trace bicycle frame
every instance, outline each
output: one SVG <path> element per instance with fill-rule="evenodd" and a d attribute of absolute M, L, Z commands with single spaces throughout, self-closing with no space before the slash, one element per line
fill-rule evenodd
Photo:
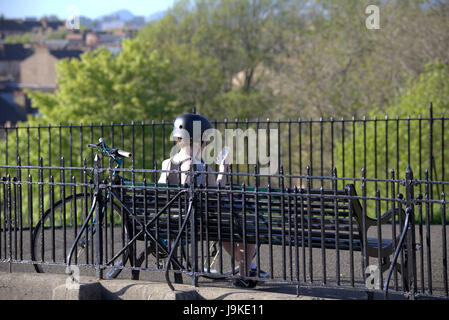
<path fill-rule="evenodd" d="M 110 155 L 110 154 L 112 150 L 105 144 L 103 139 L 103 141 L 99 143 L 101 143 L 102 151 L 103 154 L 106 154 L 115 162 L 115 166 L 112 170 L 112 179 L 113 181 L 115 177 L 120 177 L 120 179 L 125 180 L 127 180 L 124 178 L 119 176 L 117 170 L 114 170 L 120 168 L 123 162 L 123 159 L 119 157 L 113 156 Z M 108 187 L 105 199 L 105 203 L 106 203 L 111 200 L 110 199 L 111 195 L 109 188 Z M 105 208 L 103 205 L 101 209 L 101 213 L 102 217 L 104 214 Z M 95 225 L 96 221 L 96 217 L 95 216 L 92 220 L 92 224 Z M 95 226 L 92 230 L 93 233 L 95 233 Z M 99 145 L 88 145 L 91 146 L 95 146 L 97 147 Z M 88 228 L 88 232 L 90 228 L 90 226 L 89 225 Z M 96 153 L 95 156 L 99 156 Z M 91 209 L 94 208 L 93 206 Z"/>
<path fill-rule="evenodd" d="M 97 206 L 97 204 L 101 206 L 99 212 L 100 216 L 99 219 L 101 223 L 101 221 L 105 211 L 104 203 L 108 203 L 111 199 L 111 195 L 120 200 L 119 196 L 108 187 L 104 201 L 100 192 L 97 191 L 94 195 L 92 204 L 88 214 L 79 232 L 74 241 L 67 257 L 67 265 L 70 266 L 73 253 L 80 239 L 86 228 L 90 228 L 89 223 Z M 120 168 L 123 162 L 122 158 L 115 155 L 114 154 L 117 149 L 110 149 L 106 144 L 103 138 L 100 138 L 98 144 L 89 144 L 88 146 L 92 148 L 101 148 L 101 153 L 108 156 L 110 158 L 115 162 L 115 166 L 112 170 L 112 178 L 119 177 L 118 172 L 119 171 L 115 170 Z M 95 225 L 97 222 L 97 217 L 95 217 L 91 220 L 94 227 L 91 232 L 96 233 Z M 97 152 L 95 155 L 95 159 L 99 159 Z M 130 209 L 124 206 L 127 211 Z M 125 204 L 121 203 L 122 207 Z M 119 178 L 123 180 L 125 178 Z"/>
<path fill-rule="evenodd" d="M 109 202 L 111 200 L 111 196 L 117 200 L 121 207 L 123 207 L 128 214 L 128 217 L 134 218 L 132 210 L 124 203 L 119 195 L 113 190 L 111 185 L 106 187 L 106 195 L 104 199 L 98 187 L 94 194 L 92 204 L 88 214 L 73 243 L 67 257 L 67 264 L 70 268 L 73 253 L 80 240 L 82 235 L 89 226 L 90 219 L 95 226 L 98 222 L 99 228 L 106 208 L 104 204 Z M 129 239 L 126 245 L 105 264 L 110 265 L 131 246 L 140 235 L 144 232 L 149 236 L 150 240 L 154 243 L 168 256 L 170 256 L 170 260 L 178 269 L 183 267 L 175 257 L 172 257 L 173 253 L 168 252 L 166 246 L 160 239 L 156 239 L 146 228 L 152 223 L 169 207 L 170 203 L 179 197 L 186 190 L 183 190 L 163 208 L 160 211 L 152 220 L 145 225 L 142 225 L 143 228 L 131 239 Z M 101 147 L 102 153 L 108 155 L 116 164 L 112 171 L 112 177 L 120 177 L 121 181 L 125 181 L 126 179 L 119 176 L 117 171 L 123 163 L 123 159 L 115 155 L 118 149 L 109 149 L 102 138 L 100 138 L 100 143 L 96 145 L 89 145 L 89 147 Z M 95 209 L 99 206 L 98 210 L 99 216 L 92 219 Z M 98 154 L 95 154 L 96 162 L 97 164 L 99 160 Z M 125 220 L 122 216 L 122 221 L 126 221 Z M 98 185 L 100 181 L 96 181 Z M 91 230 L 95 233 L 95 229 Z M 135 221 L 139 223 L 141 223 L 137 220 Z"/>

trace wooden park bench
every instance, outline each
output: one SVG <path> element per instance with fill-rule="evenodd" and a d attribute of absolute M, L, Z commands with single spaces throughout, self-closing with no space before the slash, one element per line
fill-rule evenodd
<path fill-rule="evenodd" d="M 273 189 L 236 186 L 223 188 L 199 187 L 195 188 L 148 183 L 130 187 L 124 186 L 123 204 L 130 209 L 126 221 L 129 239 L 136 241 L 146 241 L 153 245 L 155 239 L 158 243 L 156 251 L 154 245 L 138 259 L 130 262 L 134 268 L 143 262 L 142 256 L 151 252 L 159 257 L 167 258 L 166 268 L 166 278 L 170 287 L 174 289 L 168 277 L 169 263 L 176 269 L 195 271 L 199 274 L 209 271 L 207 265 L 200 273 L 198 263 L 194 262 L 198 254 L 197 246 L 192 246 L 191 260 L 185 263 L 176 258 L 176 245 L 183 243 L 196 243 L 200 241 L 215 242 L 237 242 L 299 248 L 321 248 L 337 250 L 359 251 L 363 253 L 366 267 L 369 257 L 377 258 L 383 273 L 390 265 L 390 257 L 393 253 L 398 240 L 368 237 L 367 232 L 369 228 L 378 225 L 378 220 L 365 215 L 353 184 L 347 184 L 343 190 L 300 188 Z M 393 218 L 393 213 L 404 219 L 404 210 L 397 208 L 389 210 L 380 216 L 380 223 L 385 223 Z M 408 272 L 402 272 L 404 277 Z"/>

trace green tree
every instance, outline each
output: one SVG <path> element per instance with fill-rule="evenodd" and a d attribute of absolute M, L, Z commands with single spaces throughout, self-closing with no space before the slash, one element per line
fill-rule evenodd
<path fill-rule="evenodd" d="M 22 44 L 29 43 L 31 40 L 31 33 L 25 33 L 21 35 L 10 35 L 5 38 L 5 43 L 13 44 L 17 44 L 22 43 Z"/>
<path fill-rule="evenodd" d="M 449 66 L 438 61 L 427 65 L 426 71 L 417 77 L 409 79 L 407 88 L 403 89 L 391 105 L 383 112 L 378 109 L 371 112 L 366 123 L 358 123 L 354 132 L 349 133 L 344 147 L 341 142 L 336 142 L 336 164 L 338 172 L 346 172 L 346 176 L 351 176 L 354 162 L 356 163 L 355 171 L 357 177 L 361 177 L 362 168 L 366 169 L 366 178 L 390 178 L 393 170 L 395 179 L 405 179 L 406 168 L 410 165 L 415 178 L 424 180 L 426 171 L 435 180 L 446 180 L 449 175 L 449 168 L 445 163 L 447 140 L 445 136 L 448 124 L 441 118 L 449 115 Z M 367 184 L 368 192 L 373 195 L 376 189 L 381 189 L 383 194 L 389 194 L 388 186 L 383 183 L 371 182 Z M 433 106 L 432 132 L 429 118 L 429 105 L 431 101 Z M 433 197 L 439 199 L 442 189 L 435 187 Z M 432 142 L 433 154 L 431 153 L 430 136 L 431 132 L 433 138 Z M 392 121 L 374 121 L 389 119 Z M 352 143 L 353 138 L 355 143 L 354 148 Z M 403 119 L 398 122 L 396 119 Z"/>
<path fill-rule="evenodd" d="M 68 33 L 68 31 L 66 30 L 59 30 L 61 31 L 56 31 L 51 33 L 47 36 L 45 40 L 64 40 L 66 37 Z"/>
<path fill-rule="evenodd" d="M 34 105 L 38 109 L 40 116 L 30 120 L 30 124 L 37 123 L 45 124 L 50 123 L 79 123 L 120 122 L 160 120 L 166 116 L 178 112 L 174 94 L 170 93 L 169 85 L 172 78 L 169 61 L 163 60 L 157 51 L 147 51 L 146 45 L 137 41 L 124 40 L 121 54 L 114 56 L 103 47 L 90 53 L 84 53 L 80 59 L 63 60 L 58 63 L 58 88 L 55 93 L 50 94 L 36 91 L 27 91 Z"/>
<path fill-rule="evenodd" d="M 41 158 L 44 166 L 60 166 L 63 157 L 65 166 L 74 168 L 62 173 L 58 170 L 43 169 L 43 181 L 49 183 L 51 175 L 56 182 L 64 178 L 68 182 L 74 177 L 78 183 L 84 181 L 84 171 L 80 167 L 92 165 L 93 153 L 86 146 L 90 143 L 96 143 L 102 135 L 110 146 L 134 151 L 134 160 L 125 162 L 124 168 L 153 168 L 153 161 L 161 163 L 163 156 L 162 151 L 170 133 L 167 129 L 166 140 L 162 139 L 161 131 L 165 129 L 160 125 L 149 128 L 139 124 L 159 122 L 163 119 L 172 119 L 183 110 L 177 102 L 175 94 L 170 91 L 170 84 L 173 77 L 170 62 L 162 59 L 156 50 L 148 50 L 146 43 L 133 40 L 126 40 L 120 53 L 116 57 L 104 48 L 82 54 L 80 59 L 62 60 L 57 64 L 58 86 L 54 93 L 27 90 L 32 103 L 39 111 L 38 116 L 30 116 L 26 123 L 19 123 L 17 128 L 6 129 L 4 142 L 0 148 L 5 164 L 15 165 L 19 155 L 22 165 L 38 166 Z M 22 180 L 27 180 L 27 174 L 31 174 L 34 182 L 39 178 L 39 169 L 22 170 Z M 19 173 L 14 169 L 2 169 L 2 177 L 8 173 L 14 177 Z M 47 186 L 44 186 L 45 203 L 44 207 L 48 208 L 49 195 Z M 34 213 L 38 215 L 38 204 L 36 199 Z M 136 179 L 141 181 L 144 174 L 136 174 Z M 133 176 L 129 173 L 123 173 L 128 179 Z M 153 141 L 151 128 L 155 129 Z M 105 159 L 103 166 L 110 165 Z M 35 185 L 34 194 L 38 192 Z M 22 197 L 27 202 L 27 196 Z M 70 188 L 66 187 L 68 193 Z M 129 125 L 134 122 L 134 126 Z"/>
<path fill-rule="evenodd" d="M 309 2 L 310 6 L 305 15 L 306 22 L 303 28 L 297 28 L 292 32 L 298 36 L 291 40 L 286 48 L 289 57 L 281 67 L 280 71 L 273 74 L 279 87 L 281 99 L 285 106 L 284 114 L 294 118 L 298 116 L 319 118 L 362 117 L 372 110 L 374 105 L 383 110 L 390 105 L 397 93 L 406 86 L 407 78 L 419 76 L 425 69 L 426 64 L 438 58 L 442 63 L 448 63 L 448 12 L 447 2 L 423 1 L 355 1 L 321 0 Z M 365 27 L 366 7 L 371 4 L 379 5 L 380 11 L 380 30 L 370 30 Z"/>
<path fill-rule="evenodd" d="M 116 57 L 104 48 L 100 48 L 90 53 L 83 53 L 80 59 L 63 60 L 57 64 L 58 78 L 58 89 L 53 93 L 46 93 L 38 91 L 27 91 L 34 105 L 39 111 L 39 115 L 28 120 L 27 125 L 32 127 L 43 126 L 58 126 L 77 125 L 104 124 L 118 135 L 120 130 L 109 123 L 124 124 L 123 131 L 119 134 L 123 136 L 122 148 L 132 149 L 132 127 L 130 123 L 157 122 L 163 119 L 172 119 L 182 110 L 182 106 L 177 103 L 175 94 L 171 92 L 170 83 L 173 78 L 171 65 L 168 60 L 161 59 L 160 54 L 155 50 L 150 51 L 144 42 L 133 40 L 124 40 L 122 51 Z M 88 130 L 84 127 L 85 132 L 77 133 L 80 137 L 72 137 L 73 141 L 69 142 L 70 136 L 65 128 L 61 138 L 64 152 L 55 150 L 54 154 L 50 155 L 43 152 L 31 152 L 31 163 L 38 163 L 38 157 L 49 158 L 58 162 L 61 155 L 69 155 L 68 145 L 72 145 L 72 150 L 81 150 L 81 141 L 85 144 L 92 142 L 92 134 L 96 140 L 100 135 L 111 136 L 101 128 Z M 159 133 L 156 159 L 148 160 L 151 154 L 139 155 L 134 162 L 136 168 L 142 167 L 143 163 L 151 165 L 152 160 L 161 160 L 162 141 Z M 41 130 L 40 144 L 44 147 L 50 138 L 45 135 L 45 130 Z M 29 131 L 37 141 L 37 129 Z M 21 136 L 20 140 L 25 141 L 25 137 Z M 78 165 L 83 163 L 79 158 Z M 134 132 L 135 140 L 138 133 Z M 27 133 L 21 129 L 22 134 Z M 146 143 L 151 143 L 149 138 Z M 25 144 L 20 146 L 25 149 Z"/>
<path fill-rule="evenodd" d="M 449 115 L 449 66 L 437 62 L 427 65 L 426 72 L 415 78 L 409 79 L 407 88 L 403 90 L 396 100 L 383 112 L 379 110 L 374 110 L 369 114 L 368 119 L 375 119 L 382 120 L 386 118 L 391 120 L 400 119 L 405 119 L 406 121 L 401 121 L 398 129 L 394 120 L 388 123 L 388 147 L 384 139 L 378 137 L 385 136 L 385 121 L 379 121 L 378 125 L 374 121 L 366 122 L 366 137 L 363 133 L 363 125 L 359 124 L 356 129 L 356 138 L 355 155 L 357 166 L 357 175 L 361 172 L 362 167 L 365 167 L 368 177 L 375 177 L 374 157 L 378 158 L 378 178 L 383 173 L 393 169 L 397 171 L 400 177 L 404 177 L 405 170 L 409 164 L 415 172 L 415 176 L 419 175 L 419 166 L 422 170 L 421 177 L 425 169 L 430 169 L 429 122 L 429 103 L 433 104 L 433 116 L 437 119 Z M 442 149 L 442 120 L 433 121 L 434 152 L 439 153 Z M 340 161 L 344 152 L 346 159 L 354 159 L 352 144 L 343 150 L 339 143 L 337 153 Z M 439 154 L 435 154 L 437 166 L 441 166 L 443 160 Z M 349 172 L 352 162 L 348 160 L 345 172 Z M 376 124 L 378 138 L 375 142 L 374 128 Z M 449 173 L 445 167 L 446 172 L 439 173 L 447 177 Z M 365 166 L 365 151 L 369 158 Z M 410 130 L 407 121 L 409 117 L 416 120 L 410 120 Z M 348 135 L 347 139 L 352 142 L 352 135 Z M 388 156 L 391 162 L 382 161 Z M 367 144 L 365 149 L 364 142 L 365 136 Z M 399 162 L 397 162 L 397 153 L 399 153 Z M 417 147 L 421 144 L 422 150 Z M 418 128 L 421 122 L 421 129 Z M 419 160 L 421 153 L 421 163 Z M 399 135 L 399 141 L 396 140 Z M 374 149 L 376 146 L 376 154 Z"/>
<path fill-rule="evenodd" d="M 154 47 L 158 47 L 163 56 L 168 58 L 180 69 L 174 84 L 174 89 L 183 93 L 181 97 L 186 104 L 195 105 L 198 111 L 207 116 L 214 116 L 222 98 L 229 103 L 231 96 L 234 105 L 241 103 L 243 111 L 222 108 L 221 115 L 229 117 L 244 117 L 249 107 L 253 107 L 253 112 L 263 117 L 262 112 L 266 116 L 270 110 L 257 105 L 262 94 L 270 100 L 277 98 L 266 81 L 266 73 L 258 73 L 257 69 L 270 70 L 278 55 L 290 39 L 287 35 L 291 30 L 303 1 L 265 0 L 253 1 L 219 0 L 198 0 L 196 1 L 178 1 L 163 19 L 155 23 L 151 23 L 139 34 L 140 38 L 149 41 Z M 236 77 L 240 77 L 239 85 L 234 84 Z M 228 93 L 235 89 L 236 93 Z M 238 97 L 243 98 L 239 103 Z"/>

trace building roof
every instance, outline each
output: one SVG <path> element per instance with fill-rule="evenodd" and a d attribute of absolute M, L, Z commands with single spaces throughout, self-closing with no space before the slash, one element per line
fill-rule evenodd
<path fill-rule="evenodd" d="M 60 27 L 65 25 L 64 21 L 47 21 L 47 26 L 52 29 L 55 30 L 56 30 Z"/>
<path fill-rule="evenodd" d="M 35 28 L 44 27 L 43 21 L 35 21 L 25 20 L 25 21 L 18 19 L 0 19 L 0 31 L 4 31 L 25 32 L 31 32 Z M 55 30 L 59 27 L 64 25 L 64 21 L 46 21 L 47 27 Z"/>
<path fill-rule="evenodd" d="M 65 50 L 51 50 L 49 51 L 51 55 L 52 55 L 58 59 L 69 58 L 79 58 L 79 56 L 84 52 L 81 50 L 67 50 L 63 49 Z"/>
<path fill-rule="evenodd" d="M 0 30 L 3 31 L 27 32 L 29 32 L 34 28 L 32 27 L 37 27 L 41 25 L 39 21 L 26 21 L 11 19 L 0 19 Z"/>
<path fill-rule="evenodd" d="M 121 43 L 125 36 L 121 35 L 116 35 L 104 33 L 101 33 L 96 35 L 100 44 L 112 44 Z"/>
<path fill-rule="evenodd" d="M 20 61 L 25 59 L 29 56 L 34 52 L 30 49 L 24 47 L 23 44 L 0 44 L 0 61 L 15 61 L 19 60 Z"/>
<path fill-rule="evenodd" d="M 0 96 L 0 125 L 4 125 L 8 120 L 12 123 L 16 123 L 19 121 L 26 121 L 26 117 L 25 117 L 18 112 L 17 111 L 14 106 L 2 98 Z"/>

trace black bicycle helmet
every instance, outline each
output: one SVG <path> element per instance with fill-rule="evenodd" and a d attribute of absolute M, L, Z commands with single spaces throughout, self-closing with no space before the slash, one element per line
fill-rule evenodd
<path fill-rule="evenodd" d="M 198 132 L 201 134 L 201 139 L 202 141 L 203 133 L 207 130 L 212 128 L 211 122 L 201 115 L 188 113 L 187 114 L 183 114 L 177 117 L 174 121 L 173 137 L 179 138 L 186 139 L 186 133 L 188 133 L 191 141 L 193 141 L 194 137 L 194 125 L 201 125 Z"/>

